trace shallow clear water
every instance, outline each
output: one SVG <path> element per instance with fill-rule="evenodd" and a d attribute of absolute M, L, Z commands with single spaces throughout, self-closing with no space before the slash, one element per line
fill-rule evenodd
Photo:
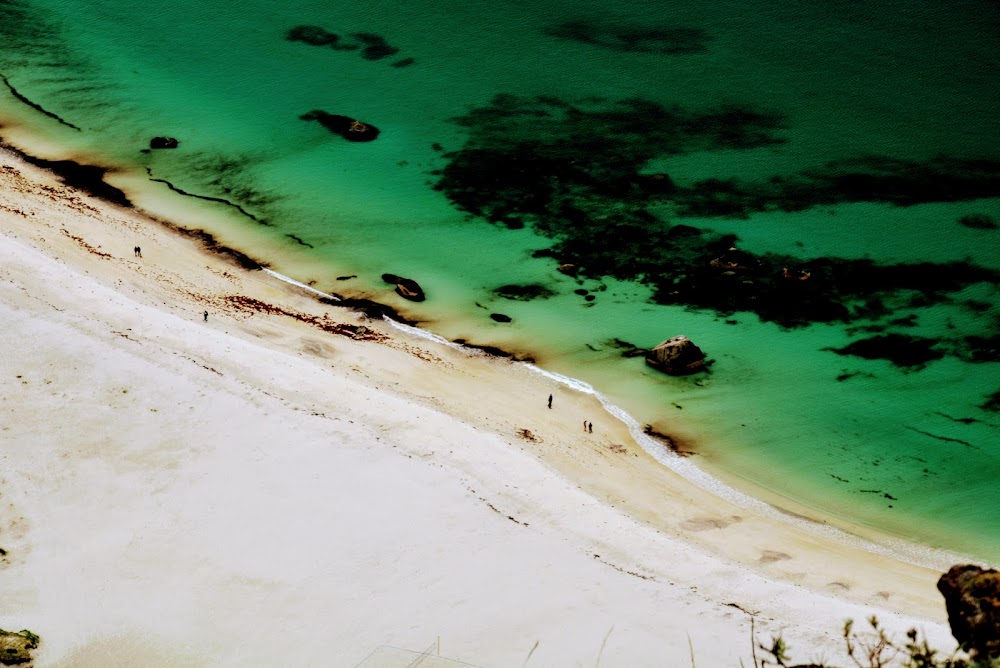
<path fill-rule="evenodd" d="M 611 101 L 634 98 L 696 110 L 727 104 L 782 114 L 781 142 L 753 148 L 711 145 L 649 159 L 642 173 L 666 172 L 682 187 L 707 178 L 785 175 L 837 160 L 877 155 L 924 164 L 936 156 L 997 160 L 1000 48 L 988 27 L 999 18 L 995 2 L 824 3 L 813 7 L 786 1 L 739 3 L 648 2 L 628 5 L 606 2 L 508 2 L 487 6 L 455 2 L 150 2 L 96 1 L 34 0 L 0 3 L 0 71 L 20 95 L 64 121 L 40 114 L 0 88 L 0 112 L 65 145 L 68 155 L 87 155 L 164 180 L 189 193 L 228 199 L 258 220 L 220 204 L 204 204 L 254 255 L 253 238 L 281 244 L 282 251 L 268 258 L 278 270 L 328 291 L 361 293 L 392 304 L 433 332 L 533 355 L 544 368 L 586 380 L 640 419 L 690 442 L 701 464 L 728 477 L 752 481 L 820 511 L 922 543 L 1000 562 L 1000 415 L 981 406 L 1000 388 L 997 362 L 970 363 L 951 355 L 920 368 L 830 353 L 864 335 L 842 321 L 785 329 L 745 311 L 729 315 L 650 303 L 650 287 L 597 276 L 579 282 L 556 271 L 556 260 L 531 256 L 554 242 L 530 229 L 509 230 L 462 213 L 433 184 L 473 131 L 451 120 L 487 106 L 498 93 L 576 102 L 595 96 Z M 752 211 L 745 217 L 687 217 L 683 224 L 738 236 L 742 250 L 804 257 L 870 258 L 878 263 L 967 261 L 1000 270 L 1000 231 L 959 226 L 960 216 L 982 213 L 1000 221 L 1000 198 L 988 197 L 901 207 L 878 201 L 821 204 L 796 211 Z M 920 306 L 894 304 L 894 318 L 917 314 L 916 325 L 886 330 L 921 336 L 997 335 L 997 283 L 979 282 L 943 301 Z M 680 332 L 694 339 L 715 361 L 710 376 L 664 377 L 609 343 L 616 338 L 647 348 Z M 313 25 L 341 35 L 377 33 L 399 52 L 381 59 L 285 39 L 291 27 Z M 351 143 L 298 116 L 315 109 L 356 117 L 382 129 L 373 143 Z M 420 306 L 402 301 L 379 278 L 384 271 L 417 278 L 430 298 Z M 556 295 L 526 302 L 503 300 L 493 290 L 514 284 L 546 284 Z M 156 134 L 180 138 L 177 151 L 140 152 Z M 638 43 L 627 36 L 636 28 L 660 28 Z M 653 210 L 669 225 L 675 214 L 665 207 Z M 533 133 L 535 120 L 527 117 L 516 132 Z M 513 317 L 509 325 L 490 320 L 495 311 Z M 588 303 L 576 290 L 587 289 L 597 298 Z M 603 201 L 609 210 L 634 204 Z M 962 300 L 986 304 L 975 313 Z M 636 258 L 654 250 L 638 244 Z"/>

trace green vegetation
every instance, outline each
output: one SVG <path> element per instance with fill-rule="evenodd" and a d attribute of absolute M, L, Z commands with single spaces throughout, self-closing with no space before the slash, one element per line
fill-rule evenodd
<path fill-rule="evenodd" d="M 909 629 L 904 640 L 893 638 L 881 625 L 876 616 L 868 618 L 868 627 L 859 631 L 852 620 L 846 620 L 843 630 L 845 648 L 853 666 L 860 668 L 1000 668 L 1000 656 L 990 656 L 972 647 L 969 655 L 961 648 L 946 656 L 931 647 L 926 638 L 921 636 L 916 629 Z M 790 647 L 780 634 L 761 644 L 754 638 L 753 667 L 760 668 L 775 666 L 781 668 L 840 668 L 829 664 L 791 664 Z"/>

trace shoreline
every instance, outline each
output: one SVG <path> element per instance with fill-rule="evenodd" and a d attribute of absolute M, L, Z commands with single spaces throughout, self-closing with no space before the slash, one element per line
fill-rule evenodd
<path fill-rule="evenodd" d="M 749 510 L 771 512 L 773 518 L 795 523 L 836 540 L 850 542 L 860 541 L 874 551 L 921 566 L 945 568 L 956 560 L 987 564 L 981 557 L 966 556 L 947 549 L 929 546 L 862 525 L 854 521 L 786 496 L 774 490 L 741 478 L 732 478 L 727 482 L 718 476 L 725 471 L 710 471 L 682 460 L 672 462 L 657 456 L 656 450 L 662 445 L 673 451 L 677 436 L 660 433 L 668 442 L 655 438 L 643 447 L 650 456 L 703 489 Z M 120 166 L 94 164 L 71 159 L 39 158 L 12 144 L 0 136 L 0 150 L 10 151 L 18 158 L 40 169 L 54 173 L 67 187 L 81 189 L 87 194 L 115 206 L 122 206 L 174 232 L 198 240 L 205 251 L 231 260 L 244 270 L 264 270 L 276 278 L 316 294 L 323 303 L 341 308 L 352 308 L 369 317 L 384 317 L 397 323 L 420 330 L 422 319 L 413 320 L 400 313 L 391 305 L 368 298 L 369 290 L 360 289 L 361 297 L 345 297 L 336 293 L 328 293 L 273 270 L 270 261 L 255 258 L 227 243 L 219 243 L 216 234 L 201 227 L 188 227 L 172 222 L 172 216 L 148 211 L 131 201 L 127 193 L 106 181 L 104 176 L 123 172 Z M 445 343 L 519 363 L 536 364 L 536 356 L 530 352 L 513 352 L 491 344 L 479 344 L 462 339 L 449 340 L 439 337 Z M 181 192 L 185 197 L 236 206 L 225 200 L 178 191 L 171 183 L 150 176 L 151 181 L 167 184 L 171 192 Z M 584 386 L 597 395 L 607 411 L 609 402 L 585 381 L 569 378 L 567 386 Z M 615 406 L 625 417 L 615 416 L 627 424 L 633 418 L 623 410 Z M 684 454 L 697 454 L 696 447 L 688 453 L 689 444 L 685 438 Z M 632 438 L 641 441 L 646 437 L 633 429 Z M 541 373 L 564 379 L 561 374 L 548 372 L 539 367 Z M 329 301 L 330 296 L 344 304 Z M 5 131 L 11 126 L 0 124 Z M 438 335 L 428 332 L 432 339 Z"/>
<path fill-rule="evenodd" d="M 867 550 L 923 567 L 946 569 L 952 562 L 965 561 L 986 564 L 981 560 L 944 549 L 927 546 L 861 526 L 854 522 L 788 498 L 770 489 L 742 480 L 735 486 L 703 468 L 680 459 L 671 459 L 669 451 L 676 451 L 672 444 L 676 439 L 668 433 L 649 437 L 641 433 L 640 423 L 622 409 L 612 404 L 588 383 L 534 366 L 536 358 L 529 352 L 527 356 L 488 344 L 479 344 L 461 339 L 451 341 L 420 328 L 421 321 L 408 319 L 390 305 L 362 297 L 344 297 L 335 293 L 327 293 L 273 270 L 269 263 L 228 245 L 220 244 L 211 232 L 184 226 L 145 211 L 130 200 L 125 192 L 107 183 L 103 177 L 116 171 L 115 167 L 82 163 L 69 159 L 59 160 L 36 157 L 8 143 L 0 135 L 0 150 L 10 151 L 19 159 L 40 169 L 53 172 L 68 188 L 75 188 L 110 204 L 125 207 L 178 234 L 196 239 L 205 251 L 227 258 L 243 269 L 252 271 L 263 270 L 277 279 L 315 294 L 323 303 L 340 308 L 355 309 L 369 317 L 381 317 L 407 328 L 427 333 L 427 338 L 438 343 L 530 365 L 540 373 L 575 390 L 595 395 L 608 413 L 628 426 L 632 437 L 647 453 L 661 464 L 708 492 L 752 512 L 768 514 L 774 519 L 797 525 L 802 529 L 842 543 L 855 543 Z M 217 198 L 210 198 L 179 191 L 170 183 L 150 177 L 152 181 L 166 183 L 171 191 L 198 199 L 232 204 Z M 664 457 L 656 454 L 663 448 L 668 451 Z M 752 486 L 752 494 L 745 491 Z M 696 454 L 682 449 L 685 454 Z"/>
<path fill-rule="evenodd" d="M 529 541 L 507 558 L 525 565 L 524 576 L 498 585 L 473 576 L 434 596 L 434 622 L 460 635 L 463 621 L 438 610 L 474 593 L 476 600 L 504 599 L 497 586 L 536 587 L 533 576 L 590 587 L 613 599 L 619 631 L 606 656 L 631 657 L 632 665 L 652 665 L 652 640 L 667 625 L 687 626 L 696 607 L 700 657 L 733 659 L 746 654 L 749 616 L 733 618 L 733 608 L 754 611 L 760 629 L 786 631 L 791 647 L 834 652 L 841 613 L 864 617 L 874 608 L 891 629 L 918 623 L 943 650 L 949 640 L 943 603 L 933 586 L 940 572 L 825 539 L 733 505 L 667 469 L 637 445 L 626 424 L 602 419 L 593 438 L 577 433 L 580 415 L 599 415 L 599 398 L 556 385 L 519 365 L 401 337 L 380 320 L 333 318 L 318 299 L 236 266 L 155 219 L 84 198 L 38 169 L 0 152 L 4 182 L 0 211 L 7 254 L 27 264 L 10 266 L 8 295 L 25 333 L 43 325 L 80 328 L 79 336 L 62 340 L 67 351 L 38 349 L 39 356 L 65 354 L 82 361 L 77 344 L 116 354 L 151 379 L 138 383 L 132 394 L 148 392 L 174 376 L 225 406 L 234 396 L 274 413 L 282 429 L 267 432 L 279 442 L 256 443 L 253 451 L 273 460 L 266 447 L 307 448 L 299 433 L 328 436 L 326 423 L 357 418 L 357 426 L 339 434 L 339 447 L 309 452 L 319 457 L 361 457 L 378 479 L 423 480 L 419 498 L 437 499 L 458 528 L 431 525 L 446 547 L 493 517 L 483 544 L 502 552 L 507 542 Z M 147 620 L 126 597 L 107 601 L 93 622 L 76 619 L 81 602 L 60 602 L 43 575 L 76 591 L 117 579 L 95 563 L 68 569 L 56 529 L 67 509 L 38 497 L 66 499 L 85 493 L 59 469 L 70 461 L 106 467 L 90 483 L 125 485 L 112 474 L 123 453 L 172 500 L 165 512 L 143 505 L 137 516 L 107 525 L 88 517 L 81 541 L 142 522 L 144 512 L 173 527 L 190 489 L 176 489 L 166 473 L 233 456 L 229 469 L 242 472 L 241 441 L 214 446 L 190 445 L 213 422 L 213 409 L 197 425 L 165 424 L 174 441 L 145 431 L 149 413 L 127 406 L 122 434 L 88 422 L 88 413 L 105 409 L 103 396 L 58 404 L 59 429 L 88 424 L 102 451 L 84 453 L 52 446 L 51 458 L 10 448 L 5 454 L 27 483 L 8 475 L 5 488 L 29 528 L 13 543 L 5 576 L 22 575 L 26 583 L 0 612 L 0 627 L 25 626 L 39 632 L 44 642 L 38 665 L 59 665 L 102 639 L 98 621 L 126 636 Z M 589 619 L 607 620 L 603 611 L 582 612 L 567 591 L 545 589 L 533 603 L 550 610 L 557 601 L 581 628 L 562 637 L 557 620 L 513 627 L 503 638 L 466 637 L 460 655 L 471 664 L 513 660 L 512 636 L 522 643 L 535 632 L 549 639 L 549 660 L 592 657 L 597 649 L 579 646 Z M 16 446 L 45 439 L 32 421 L 47 401 L 42 387 L 8 407 Z M 372 620 L 379 617 L 362 593 L 374 581 L 342 582 L 325 570 L 308 571 Z M 213 555 L 217 566 L 200 575 L 216 586 L 241 572 L 247 555 Z M 144 554 L 124 562 L 151 587 L 174 568 Z M 342 657 L 364 658 L 358 641 L 373 647 L 373 637 L 345 623 Z M 441 561 L 461 572 L 470 562 L 420 550 L 411 576 Z M 383 594 L 410 611 L 426 583 L 412 590 L 399 581 Z M 524 612 L 510 602 L 475 619 L 508 625 Z M 416 642 L 397 635 L 406 615 L 375 623 L 384 637 L 415 648 Z M 214 665 L 231 665 L 240 635 L 228 628 L 230 643 L 217 642 Z M 261 563 L 254 578 L 273 584 L 292 575 Z M 141 240 L 147 260 L 128 259 L 124 233 Z M 534 540 L 555 551 L 571 545 L 556 570 Z M 376 499 L 341 478 L 344 498 Z M 368 524 L 339 525 L 361 546 Z M 406 536 L 405 520 L 390 514 L 378 518 Z M 309 479 L 307 467 L 289 476 L 287 492 Z M 138 549 L 132 541 L 124 552 L 101 552 L 114 564 Z M 342 336 L 318 338 L 317 326 L 340 326 Z M 321 515 L 316 495 L 328 493 L 326 485 L 303 492 Z M 158 540 L 185 535 L 181 526 L 155 533 Z M 86 373 L 57 386 L 78 392 Z M 274 312 L 274 305 L 313 319 L 311 323 Z M 290 542 L 306 551 L 283 556 L 292 560 L 312 553 L 307 542 Z M 131 329 L 108 325 L 132 311 Z M 183 631 L 202 620 L 185 608 Z M 193 405 L 168 411 L 177 418 L 202 409 Z M 88 289 L 115 306 L 87 303 Z M 265 418 L 242 411 L 250 430 Z M 303 536 L 314 538 L 321 524 L 306 523 Z M 250 584 L 239 595 L 252 600 L 261 592 Z M 548 391 L 556 396 L 556 410 L 544 408 Z M 266 525 L 276 531 L 285 518 L 267 518 Z M 389 496 L 382 500 L 402 515 L 403 508 Z M 77 583 L 65 573 L 94 573 Z M 302 632 L 315 644 L 315 622 Z M 449 490 L 443 499 L 435 497 L 435 483 Z M 211 321 L 199 322 L 201 311 L 211 309 Z M 223 536 L 216 552 L 232 549 Z M 228 528 L 228 514 L 212 526 Z M 370 401 L 389 410 L 366 409 Z M 341 390 L 329 399 L 331 382 Z M 33 282 L 46 273 L 52 283 Z M 254 432 L 239 431 L 252 444 Z"/>

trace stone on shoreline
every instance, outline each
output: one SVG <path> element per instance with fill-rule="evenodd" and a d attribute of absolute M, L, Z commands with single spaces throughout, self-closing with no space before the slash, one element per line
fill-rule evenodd
<path fill-rule="evenodd" d="M 0 629 L 0 665 L 16 665 L 29 663 L 32 659 L 31 651 L 38 647 L 39 637 L 30 631 L 10 632 Z"/>

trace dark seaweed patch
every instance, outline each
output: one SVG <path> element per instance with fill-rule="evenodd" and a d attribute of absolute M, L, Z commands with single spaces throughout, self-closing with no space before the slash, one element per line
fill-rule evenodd
<path fill-rule="evenodd" d="M 387 317 L 400 323 L 413 326 L 419 322 L 405 318 L 401 315 L 392 307 L 369 299 L 361 298 L 343 298 L 331 299 L 320 297 L 319 301 L 327 305 L 346 308 L 359 312 L 371 319 L 380 319 Z"/>
<path fill-rule="evenodd" d="M 31 100 L 19 92 L 10 82 L 6 76 L 0 74 L 0 78 L 14 97 L 23 103 L 46 116 L 52 118 L 63 125 L 79 131 L 82 129 L 67 121 L 58 115 L 44 108 Z"/>
<path fill-rule="evenodd" d="M 875 359 L 886 359 L 896 366 L 905 367 L 921 367 L 930 362 L 944 357 L 944 352 L 936 348 L 938 341 L 930 338 L 897 334 L 889 334 L 859 340 L 841 348 L 834 348 L 828 349 L 838 354 L 855 356 L 870 360 Z"/>
<path fill-rule="evenodd" d="M 1000 389 L 985 398 L 984 403 L 979 406 L 981 409 L 992 412 L 1000 412 Z"/>
<path fill-rule="evenodd" d="M 547 299 L 557 294 L 547 287 L 541 284 L 508 284 L 494 289 L 494 294 L 505 299 L 517 301 L 528 301 L 536 299 Z"/>
<path fill-rule="evenodd" d="M 281 199 L 281 195 L 265 192 L 249 185 L 246 176 L 255 159 L 250 156 L 235 157 L 207 155 L 195 158 L 188 158 L 185 170 L 195 174 L 198 180 L 222 194 L 225 198 L 245 210 L 251 208 L 259 211 L 264 210 Z M 269 224 L 264 216 L 256 216 L 255 220 L 262 224 Z"/>
<path fill-rule="evenodd" d="M 131 203 L 123 192 L 102 180 L 109 170 L 103 167 L 82 164 L 71 160 L 47 160 L 19 152 L 22 158 L 31 164 L 51 171 L 57 175 L 66 186 L 79 189 L 91 195 L 125 207 L 133 207 Z"/>
<path fill-rule="evenodd" d="M 381 60 L 399 54 L 399 48 L 393 46 L 382 36 L 374 33 L 364 32 L 355 32 L 344 36 L 331 32 L 320 26 L 306 25 L 301 25 L 292 28 L 286 32 L 285 37 L 288 41 L 305 43 L 311 46 L 328 48 L 337 51 L 358 51 L 362 58 L 371 61 Z M 401 68 L 414 64 L 416 59 L 410 58 L 402 58 L 392 63 L 393 67 Z"/>
<path fill-rule="evenodd" d="M 788 176 L 775 175 L 766 180 L 752 181 L 737 179 L 705 179 L 678 190 L 672 197 L 679 215 L 696 216 L 729 216 L 744 217 L 754 212 L 773 210 L 796 212 L 817 206 L 853 202 L 883 202 L 902 207 L 931 202 L 950 202 L 1000 196 L 1000 162 L 939 157 L 921 163 L 876 156 L 851 160 L 835 161 Z"/>
<path fill-rule="evenodd" d="M 996 230 L 1000 228 L 997 223 L 992 217 L 985 214 L 969 214 L 958 219 L 958 223 L 963 226 L 973 229 L 986 230 Z"/>
<path fill-rule="evenodd" d="M 364 45 L 361 51 L 361 56 L 367 60 L 379 60 L 394 55 L 399 52 L 399 49 L 388 44 L 384 38 L 376 34 L 370 33 L 355 33 L 351 35 Z"/>
<path fill-rule="evenodd" d="M 153 177 L 151 169 L 147 167 L 146 170 L 150 181 L 164 184 L 172 191 L 183 196 L 208 201 L 220 203 L 235 209 L 244 216 L 262 225 L 271 225 L 267 221 L 260 219 L 256 216 L 245 209 L 240 205 L 234 202 L 224 198 L 196 194 L 188 192 L 176 186 L 170 181 Z"/>
<path fill-rule="evenodd" d="M 697 28 L 679 27 L 619 26 L 588 20 L 574 20 L 560 23 L 547 29 L 545 33 L 558 38 L 573 41 L 609 50 L 623 52 L 671 55 L 703 53 L 708 51 L 708 43 L 711 38 L 705 31 Z"/>
<path fill-rule="evenodd" d="M 975 335 L 966 336 L 962 340 L 958 350 L 958 355 L 966 361 L 975 363 L 1000 361 L 1000 333 L 995 332 L 987 336 Z"/>
<path fill-rule="evenodd" d="M 652 211 L 704 216 L 747 216 L 750 212 L 777 209 L 797 211 L 821 204 L 858 201 L 882 201 L 901 206 L 930 201 L 949 201 L 1000 194 L 1000 162 L 940 157 L 921 163 L 876 157 L 836 162 L 763 181 L 708 179 L 688 185 L 669 174 L 644 172 L 649 161 L 698 151 L 741 150 L 782 144 L 785 119 L 778 113 L 742 106 L 697 110 L 666 106 L 640 99 L 567 101 L 548 96 L 535 98 L 502 95 L 454 120 L 468 135 L 461 149 L 445 153 L 435 186 L 460 210 L 503 227 L 529 226 L 552 241 L 552 246 L 535 252 L 534 256 L 552 258 L 566 273 L 582 278 L 613 277 L 651 285 L 655 302 L 712 310 L 724 317 L 745 310 L 789 328 L 816 322 L 869 321 L 881 329 L 903 309 L 913 310 L 952 300 L 951 294 L 977 282 L 998 283 L 999 273 L 967 262 L 878 264 L 870 260 L 769 253 L 753 254 L 738 250 L 738 238 L 666 220 Z M 941 348 L 954 353 L 953 341 Z"/>
<path fill-rule="evenodd" d="M 286 233 L 285 236 L 300 245 L 310 248 L 315 248 L 315 246 L 305 241 L 300 237 L 294 234 L 290 233 Z"/>

